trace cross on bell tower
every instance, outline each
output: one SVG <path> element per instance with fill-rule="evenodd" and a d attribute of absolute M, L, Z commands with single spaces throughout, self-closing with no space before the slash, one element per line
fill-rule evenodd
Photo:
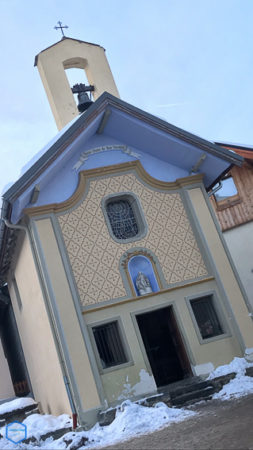
<path fill-rule="evenodd" d="M 62 22 L 60 21 L 57 22 L 59 26 L 55 26 L 54 29 L 61 29 L 62 36 L 65 37 L 63 29 L 66 28 L 66 29 L 69 28 L 69 27 L 65 25 L 66 26 L 62 26 Z"/>

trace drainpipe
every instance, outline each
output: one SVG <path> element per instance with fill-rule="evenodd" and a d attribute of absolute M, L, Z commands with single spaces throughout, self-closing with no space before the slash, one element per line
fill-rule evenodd
<path fill-rule="evenodd" d="M 7 218 L 2 218 L 2 219 L 6 226 L 7 227 L 11 229 L 18 230 L 22 230 L 26 232 L 28 235 L 28 231 L 26 227 L 21 225 L 15 225 L 10 222 Z"/>
<path fill-rule="evenodd" d="M 57 333 L 55 329 L 53 321 L 52 322 L 51 320 L 53 333 L 55 338 L 55 342 L 57 343 L 57 348 L 61 367 L 62 367 L 63 376 L 64 382 L 68 397 L 70 405 L 72 412 L 72 422 L 73 426 L 72 427 L 74 431 L 77 427 L 77 413 L 72 393 L 70 388 L 70 384 L 66 373 L 64 360 L 62 354 L 59 342 L 58 343 L 58 338 Z M 29 230 L 26 226 L 20 225 L 15 225 L 10 222 L 6 217 L 2 217 L 2 220 L 6 226 L 8 228 L 16 230 L 20 230 L 24 231 L 27 235 L 29 239 L 31 245 L 35 254 L 35 251 L 32 238 L 30 234 Z"/>

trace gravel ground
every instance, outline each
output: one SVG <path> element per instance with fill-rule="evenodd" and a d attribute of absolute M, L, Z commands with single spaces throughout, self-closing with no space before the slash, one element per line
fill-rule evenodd
<path fill-rule="evenodd" d="M 150 449 L 154 450 L 165 449 L 195 449 L 199 450 L 206 449 L 238 449 L 253 449 L 253 394 L 239 399 L 227 401 L 213 400 L 206 402 L 202 402 L 188 408 L 199 413 L 194 417 L 177 424 L 173 424 L 159 431 L 123 442 L 113 446 L 107 447 L 108 450 L 119 449 L 129 450 Z"/>

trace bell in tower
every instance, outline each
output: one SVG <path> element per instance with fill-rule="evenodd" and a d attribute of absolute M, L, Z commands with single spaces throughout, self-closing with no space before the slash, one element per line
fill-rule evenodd
<path fill-rule="evenodd" d="M 106 91 L 117 97 L 120 97 L 106 57 L 104 48 L 98 45 L 70 38 L 63 36 L 62 40 L 40 52 L 35 59 L 35 66 L 37 66 L 43 84 L 58 128 L 60 130 L 81 112 L 85 111 L 89 107 L 92 102 L 87 93 L 89 89 L 77 93 L 78 95 L 78 107 L 77 107 L 73 93 L 65 73 L 65 69 L 76 68 L 85 70 L 90 87 L 93 87 L 93 97 L 95 101 L 102 93 Z"/>
<path fill-rule="evenodd" d="M 93 102 L 92 101 L 89 97 L 87 93 L 88 92 L 90 92 L 94 91 L 94 86 L 87 86 L 84 84 L 75 84 L 71 89 L 73 94 L 77 93 L 78 103 L 77 107 L 79 112 L 81 113 L 86 111 Z"/>

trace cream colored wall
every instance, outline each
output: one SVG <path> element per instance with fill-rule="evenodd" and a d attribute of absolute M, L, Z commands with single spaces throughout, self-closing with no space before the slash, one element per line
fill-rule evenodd
<path fill-rule="evenodd" d="M 94 96 L 95 101 L 105 90 L 110 93 L 119 98 L 119 94 L 106 58 L 104 49 L 99 46 L 67 38 L 41 52 L 37 57 L 37 66 L 59 131 L 63 127 L 79 114 L 76 105 L 75 100 L 70 88 L 64 69 L 71 68 L 80 68 L 85 70 L 89 83 L 95 87 Z"/>
<path fill-rule="evenodd" d="M 227 316 L 221 296 L 219 294 L 216 282 L 214 280 L 172 290 L 171 292 L 163 292 L 159 293 L 154 296 L 142 297 L 137 298 L 136 300 L 84 314 L 84 321 L 89 325 L 120 316 L 130 349 L 134 364 L 126 368 L 114 370 L 101 375 L 103 385 L 108 403 L 111 404 L 126 397 L 127 398 L 150 393 L 156 391 L 156 386 L 155 382 L 151 380 L 152 371 L 145 357 L 145 351 L 143 346 L 138 339 L 137 327 L 134 324 L 131 314 L 147 312 L 157 308 L 173 305 L 174 310 L 178 324 L 193 371 L 196 366 L 210 363 L 214 367 L 228 363 L 236 356 L 242 356 L 241 350 L 235 337 L 235 331 L 232 323 Z M 202 293 L 204 294 L 214 290 L 217 294 L 222 316 L 225 318 L 224 322 L 226 331 L 228 331 L 227 336 L 207 343 L 200 344 L 193 321 L 190 315 L 186 300 L 186 296 L 196 295 Z M 146 371 L 146 377 L 143 376 Z"/>
<path fill-rule="evenodd" d="M 228 259 L 209 210 L 200 188 L 189 190 L 189 197 L 199 223 L 214 261 L 221 280 L 231 305 L 243 339 L 246 348 L 251 349 L 253 348 L 253 323 L 248 311 L 239 286 Z"/>
<path fill-rule="evenodd" d="M 71 413 L 70 407 L 54 342 L 47 314 L 41 289 L 32 254 L 28 237 L 25 236 L 18 255 L 15 269 L 13 270 L 22 303 L 22 310 L 19 309 L 11 279 L 8 282 L 9 289 L 18 328 L 35 399 L 40 403 L 44 413 L 60 414 L 65 413 Z"/>
<path fill-rule="evenodd" d="M 12 382 L 8 365 L 6 358 L 4 354 L 2 343 L 0 338 L 0 401 L 11 397 L 15 397 L 15 395 Z"/>
<path fill-rule="evenodd" d="M 253 251 L 253 221 L 252 221 L 223 232 L 223 235 L 227 244 L 243 284 L 247 295 L 253 309 L 253 257 L 252 259 Z"/>
<path fill-rule="evenodd" d="M 95 408 L 100 406 L 100 401 L 93 375 L 85 343 L 81 331 L 68 281 L 67 279 L 57 243 L 50 219 L 36 220 L 35 224 L 43 254 L 45 265 L 44 270 L 46 270 L 49 277 L 49 282 L 51 286 L 53 295 L 56 303 L 63 333 L 68 351 L 70 361 L 78 388 L 83 411 L 90 409 Z"/>

